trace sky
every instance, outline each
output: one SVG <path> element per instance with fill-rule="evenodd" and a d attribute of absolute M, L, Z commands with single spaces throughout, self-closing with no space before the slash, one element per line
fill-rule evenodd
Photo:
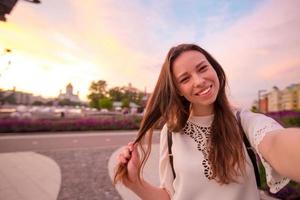
<path fill-rule="evenodd" d="M 217 59 L 224 69 L 228 79 L 228 94 L 232 103 L 250 108 L 257 96 L 258 90 L 264 89 L 270 91 L 274 85 L 282 89 L 291 84 L 300 82 L 300 15 L 298 11 L 300 1 L 294 0 L 281 1 L 277 0 L 242 0 L 222 0 L 208 1 L 188 0 L 184 1 L 160 0 L 127 1 L 117 0 L 88 0 L 84 1 L 74 0 L 42 0 L 42 4 L 34 4 L 19 0 L 5 22 L 0 22 L 0 89 L 11 89 L 16 86 L 16 90 L 28 92 L 47 97 L 56 97 L 60 90 L 64 91 L 67 84 L 72 82 L 75 94 L 78 90 L 82 100 L 86 100 L 90 83 L 97 80 L 106 80 L 109 88 L 116 86 L 124 86 L 130 83 L 135 87 L 143 91 L 151 92 L 157 80 L 161 66 L 168 51 L 171 47 L 183 43 L 195 43 L 207 50 Z M 11 53 L 4 53 L 5 48 L 11 49 Z"/>

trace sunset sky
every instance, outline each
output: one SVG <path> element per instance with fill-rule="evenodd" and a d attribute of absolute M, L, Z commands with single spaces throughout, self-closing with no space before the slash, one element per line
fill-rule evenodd
<path fill-rule="evenodd" d="M 180 43 L 196 43 L 208 50 L 223 66 L 229 80 L 230 97 L 234 102 L 247 107 L 257 98 L 257 92 L 260 88 L 269 90 L 276 85 L 281 89 L 293 83 L 300 83 L 300 1 L 295 0 L 279 1 L 257 1 L 253 0 L 245 1 L 234 0 L 230 1 L 223 0 L 207 1 L 190 0 L 182 1 L 160 0 L 154 1 L 88 0 L 84 1 L 74 0 L 42 0 L 42 4 L 33 4 L 20 0 L 7 18 L 7 22 L 0 22 L 0 89 L 11 89 L 15 86 L 18 91 L 24 91 L 47 97 L 56 97 L 61 89 L 64 90 L 69 81 L 73 84 L 75 92 L 79 91 L 81 100 L 86 100 L 89 84 L 94 80 L 106 80 L 109 88 L 116 86 L 124 86 L 131 82 L 134 87 L 151 92 L 156 82 L 163 61 L 169 48 Z M 11 53 L 5 55 L 4 48 L 11 49 Z"/>

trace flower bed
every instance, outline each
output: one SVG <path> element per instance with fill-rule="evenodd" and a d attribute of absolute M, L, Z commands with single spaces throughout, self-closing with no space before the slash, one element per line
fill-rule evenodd
<path fill-rule="evenodd" d="M 0 119 L 0 133 L 9 133 L 14 132 L 12 133 L 23 132 L 44 132 L 67 131 L 79 131 L 102 130 L 127 130 L 138 129 L 141 121 L 141 116 L 131 115 L 125 116 L 122 115 L 118 116 L 104 116 L 94 117 L 76 118 L 54 119 Z"/>
<path fill-rule="evenodd" d="M 300 127 L 300 112 L 298 111 L 280 111 L 278 112 L 271 112 L 266 114 L 266 115 L 271 117 L 283 125 L 283 126 L 288 127 Z"/>

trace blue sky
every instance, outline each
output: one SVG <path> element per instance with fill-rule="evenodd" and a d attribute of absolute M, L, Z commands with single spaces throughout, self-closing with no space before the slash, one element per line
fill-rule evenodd
<path fill-rule="evenodd" d="M 290 84 L 300 82 L 300 61 L 299 57 L 300 49 L 300 17 L 298 10 L 300 2 L 296 0 L 282 1 L 277 0 L 251 1 L 170 1 L 116 1 L 106 0 L 96 1 L 52 0 L 36 5 L 23 1 L 19 1 L 5 23 L 0 22 L 0 50 L 6 48 L 12 49 L 12 54 L 0 57 L 1 69 L 0 88 L 10 89 L 14 86 L 19 90 L 30 92 L 49 97 L 55 97 L 69 82 L 73 84 L 75 91 L 79 90 L 81 99 L 86 99 L 90 81 L 103 79 L 107 81 L 109 87 L 126 85 L 130 83 L 137 88 L 151 92 L 154 87 L 162 63 L 168 50 L 171 46 L 186 42 L 197 43 L 206 49 L 221 63 L 229 79 L 229 95 L 233 102 L 248 107 L 257 97 L 257 90 L 262 89 L 270 90 L 272 86 L 277 85 L 280 89 Z M 12 62 L 8 70 L 3 71 L 9 58 Z"/>

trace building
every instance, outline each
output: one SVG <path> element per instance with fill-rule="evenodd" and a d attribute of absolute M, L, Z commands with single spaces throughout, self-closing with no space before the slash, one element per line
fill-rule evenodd
<path fill-rule="evenodd" d="M 269 92 L 267 96 L 268 102 L 268 112 L 275 112 L 281 110 L 281 92 L 278 87 L 274 86 L 270 92 Z"/>
<path fill-rule="evenodd" d="M 300 84 L 293 84 L 289 86 L 282 91 L 281 105 L 281 109 L 284 110 L 293 110 L 300 109 L 300 98 L 299 100 L 300 92 Z"/>
<path fill-rule="evenodd" d="M 60 91 L 58 98 L 58 100 L 62 100 L 66 99 L 71 101 L 74 102 L 80 102 L 79 96 L 79 92 L 76 93 L 78 94 L 73 94 L 73 87 L 71 83 L 69 83 L 66 87 L 66 93 L 62 93 L 62 91 Z"/>
<path fill-rule="evenodd" d="M 266 113 L 267 112 L 276 112 L 286 110 L 300 110 L 300 83 L 296 84 L 292 84 L 282 90 L 281 91 L 278 87 L 274 86 L 271 91 L 265 94 L 260 97 L 259 102 L 259 106 L 260 112 Z"/>
<path fill-rule="evenodd" d="M 34 99 L 34 97 L 32 93 L 29 93 L 18 91 L 17 92 L 15 87 L 11 90 L 1 91 L 1 103 L 4 104 L 6 103 L 11 104 L 21 104 L 28 105 L 33 103 Z"/>
<path fill-rule="evenodd" d="M 269 112 L 268 111 L 268 94 L 264 94 L 263 96 L 262 94 L 262 98 L 261 96 L 259 102 L 259 107 L 258 107 L 260 111 L 260 112 L 265 113 Z"/>

